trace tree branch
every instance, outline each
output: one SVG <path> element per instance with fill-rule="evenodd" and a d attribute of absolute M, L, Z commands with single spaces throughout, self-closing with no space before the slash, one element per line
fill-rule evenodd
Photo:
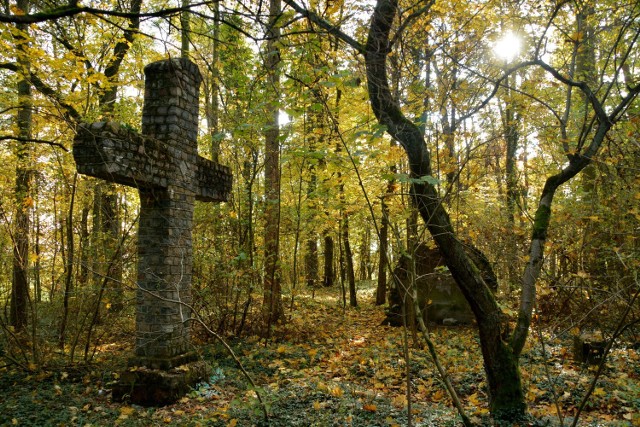
<path fill-rule="evenodd" d="M 25 138 L 8 135 L 0 135 L 0 141 L 11 140 L 18 142 L 22 142 L 29 143 L 27 142 L 39 143 L 48 145 L 60 148 L 67 153 L 69 151 L 65 146 L 59 143 L 52 141 L 33 138 Z"/>
<path fill-rule="evenodd" d="M 70 121 L 77 122 L 81 122 L 81 115 L 74 107 L 63 100 L 60 94 L 43 81 L 32 71 L 28 77 L 30 82 L 39 92 L 53 100 L 57 104 L 64 109 L 65 115 Z M 4 69 L 18 73 L 20 71 L 18 65 L 14 63 L 0 63 L 0 69 Z"/>
<path fill-rule="evenodd" d="M 12 23 L 16 24 L 21 23 L 27 24 L 44 22 L 77 15 L 84 13 L 101 16 L 111 16 L 131 19 L 138 18 L 164 17 L 180 13 L 187 9 L 205 5 L 209 5 L 213 1 L 205 1 L 199 3 L 191 4 L 188 8 L 180 7 L 161 9 L 157 11 L 140 13 L 124 12 L 113 10 L 106 10 L 85 6 L 69 5 L 53 9 L 49 11 L 32 14 L 25 14 L 21 15 L 11 14 L 0 14 L 0 23 Z"/>
<path fill-rule="evenodd" d="M 365 46 L 342 31 L 335 25 L 327 21 L 315 13 L 299 5 L 293 0 L 284 0 L 285 3 L 295 11 L 312 22 L 325 30 L 330 34 L 338 38 L 354 49 L 359 53 L 364 55 L 365 51 Z"/>

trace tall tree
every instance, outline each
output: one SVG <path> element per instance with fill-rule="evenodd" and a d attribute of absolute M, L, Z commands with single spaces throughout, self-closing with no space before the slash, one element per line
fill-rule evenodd
<path fill-rule="evenodd" d="M 18 332 L 26 327 L 28 319 L 29 287 L 28 269 L 29 255 L 30 224 L 32 171 L 31 166 L 32 108 L 32 95 L 30 79 L 30 62 L 28 49 L 29 43 L 29 26 L 25 24 L 17 24 L 14 38 L 17 52 L 18 78 L 17 86 L 18 102 L 16 117 L 17 131 L 16 164 L 16 178 L 14 192 L 16 213 L 15 213 L 13 237 L 14 242 L 12 288 L 10 306 L 10 323 Z M 30 0 L 18 0 L 16 5 L 19 10 L 26 14 L 29 10 Z"/>
<path fill-rule="evenodd" d="M 269 100 L 267 104 L 267 121 L 264 132 L 265 144 L 265 208 L 264 217 L 265 221 L 264 238 L 264 292 L 263 305 L 265 325 L 268 329 L 274 323 L 280 321 L 284 315 L 281 294 L 281 281 L 279 263 L 280 212 L 280 129 L 279 125 L 280 69 L 280 55 L 279 46 L 281 30 L 280 29 L 282 13 L 280 0 L 270 0 L 269 7 L 269 20 L 267 25 L 264 55 L 264 66 L 267 73 L 267 90 L 269 94 Z"/>
<path fill-rule="evenodd" d="M 108 269 L 104 274 L 110 279 L 107 287 L 116 290 L 110 294 L 114 302 L 113 307 L 120 308 L 122 295 L 121 288 L 123 270 L 120 257 L 113 257 L 120 251 L 121 237 L 121 219 L 118 203 L 118 192 L 115 184 L 100 182 L 96 184 L 96 192 L 94 206 L 94 229 L 99 232 L 104 239 L 99 239 L 103 243 L 104 255 Z M 104 76 L 107 81 L 106 87 L 99 95 L 99 109 L 106 118 L 113 118 L 117 100 L 117 94 L 120 87 L 120 72 L 122 64 L 133 43 L 135 36 L 139 29 L 140 23 L 139 15 L 143 0 L 132 0 L 128 11 L 131 15 L 127 27 L 123 30 L 122 37 L 114 46 L 112 55 L 104 70 Z"/>

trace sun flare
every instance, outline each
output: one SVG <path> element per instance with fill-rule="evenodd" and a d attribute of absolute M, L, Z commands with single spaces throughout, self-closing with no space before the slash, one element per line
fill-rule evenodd
<path fill-rule="evenodd" d="M 494 51 L 497 57 L 506 61 L 509 62 L 516 58 L 519 54 L 521 49 L 521 41 L 519 37 L 511 31 L 505 33 L 502 38 L 495 42 L 494 47 Z"/>

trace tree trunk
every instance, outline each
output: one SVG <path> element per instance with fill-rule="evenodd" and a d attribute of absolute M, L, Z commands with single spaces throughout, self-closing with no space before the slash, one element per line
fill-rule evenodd
<path fill-rule="evenodd" d="M 16 24 L 19 34 L 14 37 L 17 44 L 19 72 L 20 77 L 17 84 L 19 103 L 16 119 L 18 131 L 18 137 L 24 141 L 17 143 L 16 155 L 17 159 L 15 188 L 14 186 L 15 207 L 16 211 L 15 215 L 13 237 L 13 263 L 12 286 L 10 305 L 10 323 L 17 331 L 21 331 L 26 327 L 28 320 L 29 288 L 28 273 L 30 226 L 30 213 L 32 205 L 30 196 L 32 175 L 30 154 L 31 150 L 30 143 L 25 141 L 31 138 L 32 128 L 32 97 L 31 86 L 28 79 L 30 72 L 30 63 L 26 47 L 29 28 L 28 24 Z M 17 8 L 25 13 L 29 13 L 29 0 L 17 0 Z"/>
<path fill-rule="evenodd" d="M 317 233 L 315 227 L 312 226 L 309 230 L 309 235 L 306 242 L 305 263 L 305 270 L 307 287 L 314 288 L 318 281 L 318 254 Z M 322 133 L 324 132 L 322 112 L 324 110 L 316 111 L 308 109 L 305 131 L 305 135 L 308 142 L 308 151 L 311 155 L 316 151 L 318 146 L 322 146 L 323 142 Z M 309 181 L 307 189 L 307 199 L 309 214 L 307 218 L 308 224 L 315 224 L 316 220 L 317 202 L 317 176 L 315 159 L 311 158 L 308 164 L 309 174 Z M 320 90 L 313 90 L 312 102 L 322 104 L 324 101 Z"/>
<path fill-rule="evenodd" d="M 388 248 L 389 212 L 385 197 L 381 202 L 381 221 L 379 233 L 379 257 L 378 272 L 376 294 L 376 305 L 384 305 L 386 302 L 387 284 Z M 389 189 L 390 184 L 388 186 Z"/>
<path fill-rule="evenodd" d="M 180 14 L 181 32 L 181 55 L 184 59 L 189 57 L 190 43 L 190 12 L 188 9 L 190 5 L 190 0 L 182 0 L 181 2 L 182 10 Z"/>
<path fill-rule="evenodd" d="M 315 288 L 318 280 L 318 247 L 317 242 L 314 238 L 307 239 L 306 246 L 305 263 L 306 281 L 308 288 Z"/>
<path fill-rule="evenodd" d="M 518 122 L 519 120 L 512 97 L 511 81 L 516 81 L 509 76 L 506 79 L 506 104 L 504 110 L 501 110 L 503 121 L 504 138 L 506 146 L 505 167 L 507 228 L 513 230 L 516 225 L 515 217 L 518 205 L 518 180 L 516 164 L 516 156 L 519 140 Z M 508 283 L 509 290 L 517 289 L 519 284 L 517 271 L 518 245 L 516 234 L 512 234 L 505 240 L 507 244 L 505 258 L 507 262 L 508 279 Z"/>
<path fill-rule="evenodd" d="M 371 280 L 371 266 L 370 268 L 371 260 L 370 249 L 371 231 L 369 227 L 365 225 L 365 230 L 363 230 L 363 235 L 360 247 L 360 259 L 359 280 Z"/>
<path fill-rule="evenodd" d="M 108 265 L 114 254 L 120 250 L 118 246 L 121 241 L 121 221 L 118 200 L 118 192 L 115 184 L 101 181 L 96 184 L 96 197 L 100 198 L 93 205 L 99 209 L 94 211 L 93 243 L 98 245 L 95 252 L 101 252 L 101 265 Z M 135 35 L 139 28 L 140 20 L 137 15 L 141 9 L 142 0 L 133 0 L 129 12 L 133 15 L 129 20 L 129 25 L 123 32 L 122 39 L 114 46 L 113 54 L 104 71 L 104 76 L 108 79 L 109 83 L 99 96 L 99 106 L 102 114 L 109 118 L 113 118 L 117 96 L 117 92 L 120 85 L 119 79 L 120 67 L 134 40 Z M 107 288 L 111 290 L 110 295 L 112 309 L 118 312 L 122 307 L 122 288 L 123 266 L 121 260 L 117 260 L 107 272 L 102 269 L 95 270 L 98 274 L 96 285 L 103 281 L 102 276 L 106 276 L 109 281 Z"/>
<path fill-rule="evenodd" d="M 503 321 L 504 317 L 491 291 L 483 279 L 479 269 L 466 254 L 463 245 L 456 237 L 448 215 L 434 186 L 428 182 L 413 183 L 411 191 L 421 215 L 438 246 L 451 273 L 469 302 L 478 322 L 481 345 L 490 396 L 490 409 L 496 418 L 510 419 L 524 415 L 526 407 L 519 370 L 518 359 L 505 339 L 509 326 Z M 390 135 L 399 142 L 407 154 L 412 178 L 419 178 L 431 175 L 430 156 L 419 128 L 402 114 L 397 102 L 391 95 L 387 75 L 387 56 L 390 50 L 389 35 L 397 9 L 397 0 L 379 0 L 374 11 L 365 51 L 369 95 L 374 113 L 381 124 L 385 126 Z"/>
<path fill-rule="evenodd" d="M 80 243 L 79 252 L 80 264 L 79 275 L 77 280 L 79 285 L 86 285 L 89 277 L 89 265 L 91 257 L 90 254 L 91 249 L 89 244 L 90 240 L 89 225 L 88 220 L 90 211 L 89 206 L 85 205 L 82 209 L 80 228 Z"/>
<path fill-rule="evenodd" d="M 334 285 L 335 278 L 334 263 L 334 244 L 333 237 L 327 231 L 324 237 L 324 267 L 323 282 L 323 286 L 330 287 Z"/>
<path fill-rule="evenodd" d="M 270 13 L 269 24 L 266 35 L 267 39 L 264 64 L 268 74 L 268 79 L 267 83 L 272 101 L 268 105 L 269 120 L 266 125 L 265 136 L 265 185 L 266 189 L 265 200 L 264 260 L 265 267 L 263 308 L 265 325 L 268 332 L 273 323 L 278 322 L 283 316 L 279 263 L 279 234 L 280 212 L 279 133 L 279 101 L 280 72 L 279 68 L 280 58 L 278 45 L 280 36 L 278 21 L 281 15 L 281 0 L 270 0 Z"/>
<path fill-rule="evenodd" d="M 211 50 L 211 66 L 209 72 L 209 84 L 205 85 L 206 102 L 205 111 L 209 132 L 209 136 L 211 139 L 211 159 L 215 162 L 219 162 L 220 140 L 221 140 L 219 128 L 219 76 L 218 72 L 220 35 L 220 2 L 217 1 L 213 3 L 214 12 L 212 45 Z"/>
<path fill-rule="evenodd" d="M 349 288 L 349 302 L 352 307 L 357 307 L 357 301 L 355 277 L 353 262 L 353 256 L 350 243 L 349 232 L 349 214 L 343 211 L 341 232 L 342 234 L 342 240 L 344 251 L 344 263 L 346 279 L 348 280 Z"/>
<path fill-rule="evenodd" d="M 64 352 L 66 334 L 66 330 L 69 312 L 69 300 L 73 287 L 73 275 L 75 255 L 73 227 L 73 214 L 77 180 L 77 172 L 74 176 L 71 188 L 70 202 L 67 214 L 66 227 L 66 242 L 67 250 L 65 266 L 65 278 L 63 300 L 63 313 L 59 333 L 59 339 L 58 343 L 61 350 Z"/>

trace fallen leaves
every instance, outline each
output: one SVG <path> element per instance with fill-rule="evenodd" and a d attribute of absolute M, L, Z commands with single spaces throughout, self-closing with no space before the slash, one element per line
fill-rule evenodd
<path fill-rule="evenodd" d="M 374 404 L 365 404 L 362 409 L 368 412 L 376 412 L 377 410 L 377 406 Z"/>
<path fill-rule="evenodd" d="M 357 310 L 343 310 L 297 297 L 298 317 L 314 320 L 268 343 L 255 338 L 238 340 L 234 346 L 266 398 L 276 425 L 292 425 L 291 420 L 316 420 L 306 425 L 349 425 L 349 419 L 356 425 L 394 426 L 406 425 L 407 397 L 407 371 L 410 376 L 412 406 L 415 418 L 423 418 L 425 425 L 455 424 L 457 415 L 426 351 L 410 341 L 410 358 L 408 362 L 402 356 L 402 329 L 379 326 L 384 315 L 382 309 L 364 304 Z M 98 384 L 95 377 L 85 376 L 80 385 L 75 374 L 69 375 L 64 371 L 42 377 L 49 385 L 51 400 L 68 400 L 66 410 L 71 414 L 68 419 L 85 419 L 85 425 L 194 425 L 235 426 L 256 424 L 256 391 L 246 386 L 234 364 L 225 362 L 226 354 L 211 355 L 210 361 L 218 364 L 209 383 L 203 384 L 174 405 L 152 410 L 109 402 L 101 391 L 109 386 Z M 547 340 L 547 355 L 542 357 L 536 341 L 532 340 L 528 345 L 522 364 L 522 378 L 526 388 L 528 405 L 532 414 L 541 418 L 556 414 L 555 395 L 564 416 L 571 416 L 593 377 L 593 372 L 574 364 L 562 343 Z M 489 418 L 488 401 L 481 356 L 475 329 L 458 327 L 450 329 L 435 328 L 429 333 L 465 408 L 470 416 L 479 423 Z M 637 351 L 631 349 L 612 354 L 615 364 L 594 390 L 583 420 L 622 421 L 633 427 L 640 427 L 639 355 Z M 22 417 L 12 413 L 10 418 L 0 418 L 0 424 L 23 424 Z M 117 374 L 108 373 L 107 382 L 117 380 Z M 79 385 L 74 390 L 74 377 Z M 38 383 L 34 374 L 30 381 Z"/>

